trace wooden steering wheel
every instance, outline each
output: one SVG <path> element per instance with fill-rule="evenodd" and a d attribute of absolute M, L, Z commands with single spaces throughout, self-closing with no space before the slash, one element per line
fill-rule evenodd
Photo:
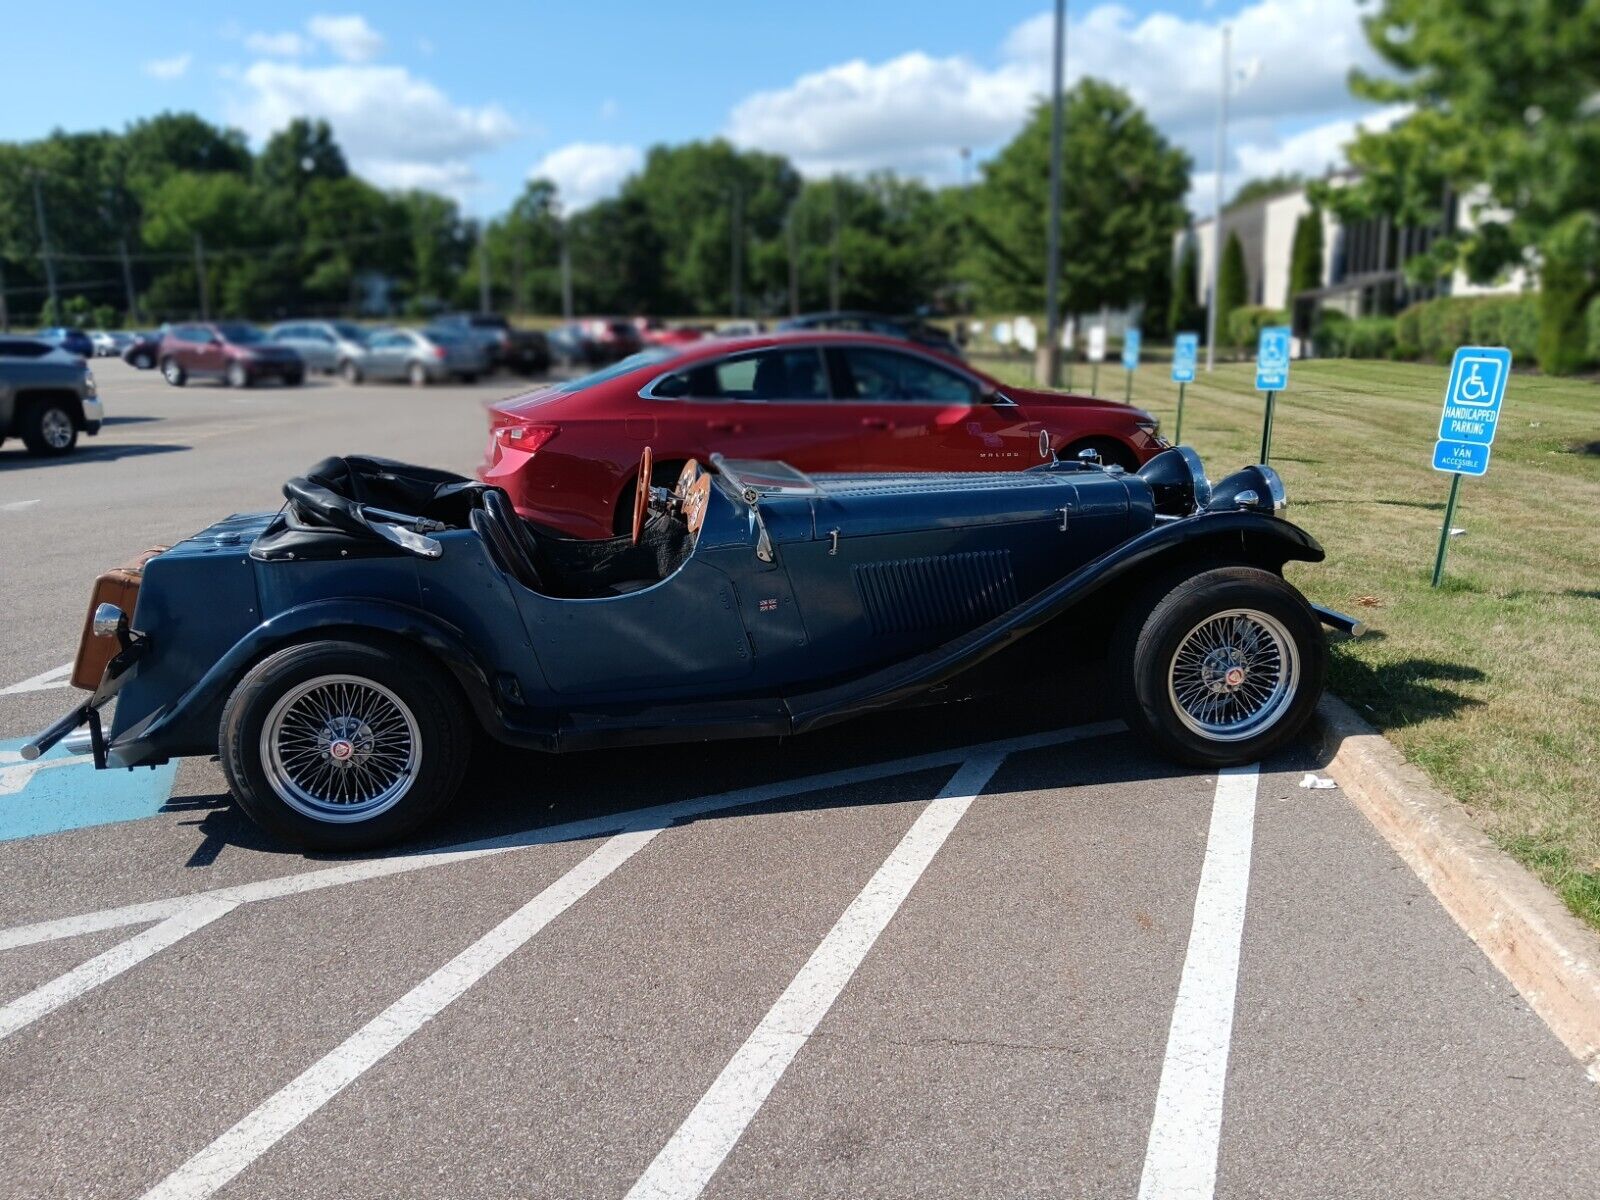
<path fill-rule="evenodd" d="M 674 499 L 679 507 L 688 532 L 691 536 L 698 535 L 703 522 L 710 493 L 710 476 L 706 474 L 695 459 L 691 458 L 685 464 L 680 473 L 674 492 Z"/>
<path fill-rule="evenodd" d="M 639 543 L 649 505 L 653 464 L 653 453 L 651 447 L 647 445 L 643 451 L 636 486 L 632 518 L 631 541 L 635 546 Z"/>

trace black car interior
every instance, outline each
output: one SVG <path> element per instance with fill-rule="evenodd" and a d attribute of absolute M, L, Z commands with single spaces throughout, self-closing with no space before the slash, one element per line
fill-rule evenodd
<path fill-rule="evenodd" d="M 328 458 L 284 484 L 285 507 L 251 547 L 252 556 L 265 561 L 310 560 L 389 556 L 402 551 L 376 531 L 376 523 L 394 520 L 420 536 L 468 527 L 479 535 L 498 565 L 525 587 L 544 595 L 563 598 L 590 598 L 622 594 L 651 586 L 674 572 L 691 553 L 694 538 L 681 512 L 672 509 L 651 512 L 637 544 L 628 536 L 599 540 L 572 539 L 550 535 L 518 516 L 503 490 L 444 471 L 368 456 L 344 456 Z"/>

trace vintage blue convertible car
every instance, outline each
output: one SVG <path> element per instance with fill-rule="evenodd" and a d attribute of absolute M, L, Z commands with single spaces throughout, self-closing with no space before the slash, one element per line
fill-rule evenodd
<path fill-rule="evenodd" d="M 1291 738 L 1309 717 L 1324 684 L 1324 623 L 1359 632 L 1353 620 L 1311 605 L 1281 577 L 1285 562 L 1325 557 L 1314 539 L 1280 517 L 1284 489 L 1271 469 L 1252 465 L 1213 486 L 1191 449 L 1167 450 L 1134 475 L 1095 462 L 1050 462 L 1019 473 L 810 476 L 777 462 L 688 463 L 674 489 L 641 489 L 631 535 L 597 543 L 553 537 L 519 519 L 501 491 L 453 475 L 378 459 L 332 458 L 288 483 L 280 512 L 228 517 L 121 576 L 122 604 L 99 603 L 83 635 L 77 681 L 94 694 L 23 749 L 34 757 L 84 724 L 97 766 L 128 767 L 217 752 L 240 806 L 267 830 L 306 847 L 353 850 L 400 838 L 431 816 L 458 791 L 477 727 L 505 744 L 544 751 L 801 733 L 900 703 L 959 697 L 981 683 L 1071 686 L 1068 665 L 1108 646 L 1127 720 L 1170 757 L 1207 767 L 1256 760 Z M 99 710 L 117 697 L 108 729 Z"/>

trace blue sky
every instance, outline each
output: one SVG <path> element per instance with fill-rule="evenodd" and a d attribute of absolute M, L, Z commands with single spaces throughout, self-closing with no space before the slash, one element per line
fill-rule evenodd
<path fill-rule="evenodd" d="M 91 3 L 73 6 L 69 32 L 58 11 L 43 5 L 15 6 L 7 21 L 7 94 L 29 100 L 0 107 L 0 139 L 29 139 L 55 129 L 113 128 L 165 109 L 188 109 L 244 129 L 256 144 L 297 113 L 328 117 L 357 170 L 383 185 L 426 185 L 450 192 L 477 214 L 508 204 L 532 170 L 552 175 L 575 207 L 609 192 L 650 144 L 723 134 L 742 144 L 788 154 L 809 174 L 891 167 L 941 182 L 959 178 L 962 145 L 982 158 L 1013 134 L 1032 99 L 1048 87 L 1049 4 L 1037 0 L 812 1 L 808 3 L 543 3 L 225 4 L 165 0 L 159 6 Z M 1069 77 L 1089 72 L 1126 85 L 1196 162 L 1194 206 L 1209 205 L 1221 23 L 1234 26 L 1236 74 L 1228 169 L 1231 182 L 1285 168 L 1315 172 L 1333 164 L 1354 120 L 1385 117 L 1350 100 L 1343 82 L 1350 65 L 1370 62 L 1353 0 L 1147 0 L 1094 4 L 1069 4 Z"/>

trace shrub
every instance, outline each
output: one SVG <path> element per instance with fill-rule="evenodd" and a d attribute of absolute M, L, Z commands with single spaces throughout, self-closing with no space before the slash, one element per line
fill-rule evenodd
<path fill-rule="evenodd" d="M 1600 363 L 1600 295 L 1596 295 L 1588 304 L 1586 312 L 1586 338 L 1588 354 L 1591 361 Z"/>
<path fill-rule="evenodd" d="M 1471 342 L 1471 311 L 1475 301 L 1470 298 L 1442 297 L 1420 306 L 1419 343 L 1422 358 L 1448 364 L 1457 347 Z"/>
<path fill-rule="evenodd" d="M 1313 333 L 1313 341 L 1316 355 L 1320 357 L 1345 357 L 1350 320 L 1346 313 L 1336 310 L 1324 310 L 1319 315 L 1318 323 Z"/>
<path fill-rule="evenodd" d="M 1498 344 L 1506 346 L 1512 351 L 1514 359 L 1525 364 L 1532 364 L 1537 357 L 1540 316 L 1538 295 L 1528 294 L 1511 298 L 1502 310 Z"/>
<path fill-rule="evenodd" d="M 1414 359 L 1421 357 L 1421 315 L 1425 302 L 1419 302 L 1409 306 L 1396 317 L 1396 339 L 1395 354 L 1397 358 Z"/>
<path fill-rule="evenodd" d="M 1515 297 L 1485 297 L 1477 302 L 1472 308 L 1469 315 L 1470 340 L 1476 345 L 1495 346 L 1502 344 L 1506 310 Z"/>
<path fill-rule="evenodd" d="M 1287 315 L 1280 310 L 1261 306 L 1242 306 L 1231 311 L 1229 317 L 1227 333 L 1229 342 L 1242 354 L 1252 354 L 1257 346 L 1261 329 L 1267 326 L 1287 324 Z"/>
<path fill-rule="evenodd" d="M 1586 274 L 1580 267 L 1548 259 L 1543 266 L 1541 281 L 1537 364 L 1546 374 L 1565 375 L 1575 373 L 1585 365 L 1587 356 L 1584 304 L 1587 287 Z"/>
<path fill-rule="evenodd" d="M 1344 353 L 1346 357 L 1362 359 L 1392 358 L 1395 352 L 1396 340 L 1396 319 L 1392 317 L 1374 316 L 1349 321 L 1346 327 Z"/>

